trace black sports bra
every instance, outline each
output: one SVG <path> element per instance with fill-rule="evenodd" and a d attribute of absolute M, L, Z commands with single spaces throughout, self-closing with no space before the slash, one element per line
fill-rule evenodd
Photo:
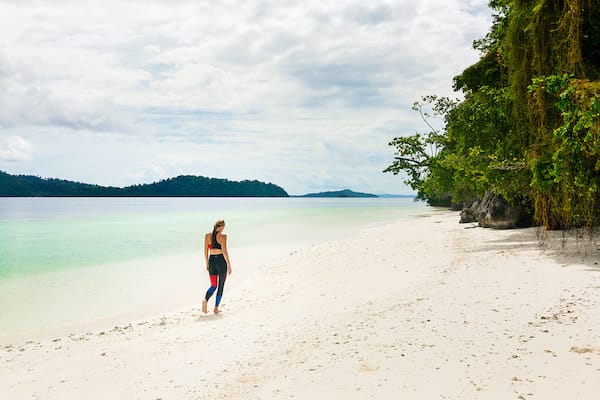
<path fill-rule="evenodd" d="M 214 235 L 212 235 L 212 241 L 211 239 L 212 248 L 215 249 L 222 249 L 221 244 L 219 244 L 216 238 L 216 234 Z"/>

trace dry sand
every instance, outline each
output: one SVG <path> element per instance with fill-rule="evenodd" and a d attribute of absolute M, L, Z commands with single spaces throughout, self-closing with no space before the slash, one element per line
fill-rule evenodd
<path fill-rule="evenodd" d="M 142 321 L 89 332 L 83 331 L 46 340 L 32 337 L 6 343 L 0 348 L 0 389 L 2 399 L 430 399 L 600 399 L 600 249 L 589 241 L 579 240 L 561 251 L 560 241 L 550 238 L 542 249 L 535 229 L 496 231 L 457 224 L 457 213 L 435 210 L 418 219 L 367 229 L 348 239 L 324 243 L 296 252 L 268 266 L 261 266 L 225 290 L 221 315 L 200 316 L 199 305 Z M 197 285 L 199 292 L 205 291 L 209 279 Z"/>

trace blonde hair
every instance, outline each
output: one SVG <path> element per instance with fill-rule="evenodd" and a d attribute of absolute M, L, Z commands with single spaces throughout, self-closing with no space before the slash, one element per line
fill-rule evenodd
<path fill-rule="evenodd" d="M 217 229 L 226 225 L 224 220 L 217 220 L 214 225 L 212 233 L 212 241 L 213 243 L 217 241 L 216 240 Z"/>

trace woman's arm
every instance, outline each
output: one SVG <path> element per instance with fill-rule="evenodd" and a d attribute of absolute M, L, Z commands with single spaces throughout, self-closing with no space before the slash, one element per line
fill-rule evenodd
<path fill-rule="evenodd" d="M 222 244 L 221 245 L 223 254 L 225 259 L 227 263 L 227 271 L 229 275 L 232 273 L 231 265 L 228 254 L 227 247 L 227 235 L 223 234 L 221 236 L 222 240 Z"/>
<path fill-rule="evenodd" d="M 208 235 L 205 235 L 204 248 L 204 255 L 206 267 L 207 271 L 209 269 L 208 264 L 209 250 L 209 246 Z"/>

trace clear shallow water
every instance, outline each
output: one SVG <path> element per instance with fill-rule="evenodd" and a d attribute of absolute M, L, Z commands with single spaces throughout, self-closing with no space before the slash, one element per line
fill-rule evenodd
<path fill-rule="evenodd" d="M 225 219 L 232 264 L 247 269 L 256 264 L 268 261 L 270 256 L 284 253 L 308 244 L 345 237 L 364 227 L 412 217 L 426 209 L 425 205 L 404 199 L 210 198 L 0 198 L 0 334 L 15 333 L 127 313 L 168 300 L 174 304 L 175 293 L 182 287 L 197 291 L 205 290 L 198 266 L 202 261 L 203 234 L 209 231 L 216 219 Z M 194 254 L 195 259 L 172 259 L 181 254 Z M 189 300 L 183 296 L 181 302 Z"/>
<path fill-rule="evenodd" d="M 202 246 L 203 233 L 209 231 L 215 219 L 224 218 L 227 224 L 226 233 L 230 233 L 231 246 L 268 246 L 274 242 L 302 241 L 335 237 L 340 231 L 399 218 L 424 206 L 409 199 L 332 199 L 268 198 L 264 199 L 214 198 L 1 198 L 0 202 L 0 278 L 28 275 L 34 273 L 76 268 L 143 257 L 192 252 Z"/>

